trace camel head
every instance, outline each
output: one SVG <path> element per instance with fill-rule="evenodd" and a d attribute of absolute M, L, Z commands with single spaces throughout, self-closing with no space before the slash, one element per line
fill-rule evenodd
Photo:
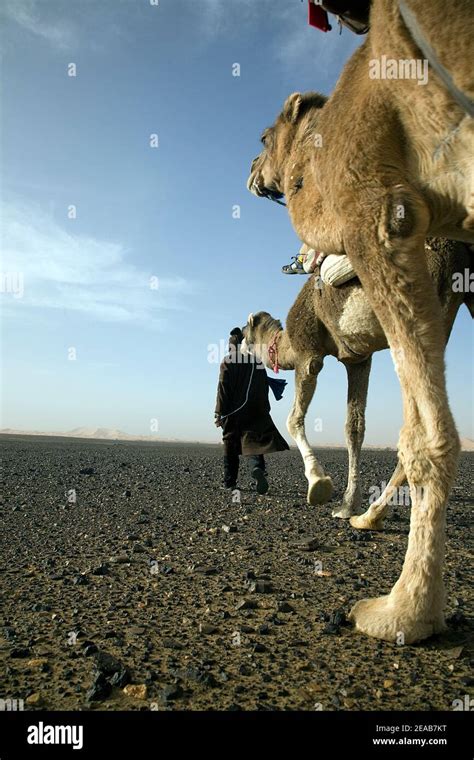
<path fill-rule="evenodd" d="M 274 200 L 282 198 L 287 191 L 287 180 L 291 180 L 291 166 L 295 164 L 291 154 L 299 140 L 310 137 L 313 125 L 319 110 L 325 105 L 326 97 L 314 92 L 302 93 L 294 93 L 288 97 L 279 116 L 273 126 L 265 129 L 261 137 L 263 148 L 259 155 L 252 162 L 250 175 L 247 182 L 247 188 L 254 194 L 260 197 L 268 197 Z"/>
<path fill-rule="evenodd" d="M 259 360 L 269 366 L 273 365 L 268 356 L 268 347 L 279 332 L 283 329 L 280 320 L 274 318 L 267 312 L 262 311 L 254 314 L 251 313 L 248 318 L 247 323 L 242 330 L 244 337 L 241 346 L 241 351 L 245 354 L 252 354 Z"/>

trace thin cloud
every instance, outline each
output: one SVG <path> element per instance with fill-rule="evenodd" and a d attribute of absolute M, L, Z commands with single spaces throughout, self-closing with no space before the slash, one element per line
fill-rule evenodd
<path fill-rule="evenodd" d="M 24 317 L 25 310 L 45 312 L 58 309 L 79 313 L 98 321 L 138 324 L 155 329 L 164 326 L 164 313 L 169 310 L 182 310 L 187 297 L 194 292 L 194 285 L 183 278 L 160 278 L 159 267 L 155 272 L 144 271 L 130 261 L 131 255 L 120 243 L 105 241 L 79 234 L 60 226 L 52 217 L 37 207 L 5 203 L 2 215 L 2 285 L 9 281 L 4 275 L 17 275 L 10 280 L 18 283 L 18 275 L 22 284 L 22 294 L 2 292 L 2 303 L 10 316 Z M 71 229 L 76 223 L 70 220 Z"/>
<path fill-rule="evenodd" d="M 16 24 L 33 35 L 41 37 L 60 50 L 65 50 L 74 46 L 77 36 L 75 26 L 69 21 L 59 18 L 53 18 L 51 7 L 45 12 L 45 3 L 42 7 L 36 0 L 5 0 L 1 13 L 6 19 Z"/>
<path fill-rule="evenodd" d="M 267 0 L 201 0 L 196 5 L 196 11 L 199 15 L 198 22 L 208 42 L 230 29 L 235 29 L 237 34 L 242 35 L 243 30 L 250 22 L 254 28 L 257 23 L 261 33 L 266 34 L 271 27 L 271 36 L 269 43 L 276 64 L 295 79 L 314 74 L 315 83 L 330 81 L 332 86 L 338 73 L 349 56 L 363 39 L 343 28 L 342 37 L 338 32 L 338 24 L 335 16 L 331 15 L 330 20 L 334 30 L 329 33 L 319 32 L 307 24 L 307 3 Z"/>

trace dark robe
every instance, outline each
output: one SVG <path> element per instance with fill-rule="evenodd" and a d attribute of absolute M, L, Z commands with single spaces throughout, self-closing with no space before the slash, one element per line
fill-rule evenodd
<path fill-rule="evenodd" d="M 226 455 L 239 454 L 248 455 L 265 454 L 289 449 L 288 445 L 275 426 L 270 415 L 270 405 L 268 397 L 269 385 L 266 371 L 264 365 L 252 356 L 242 355 L 239 349 L 233 351 L 221 362 L 215 413 L 222 417 L 226 416 L 223 425 L 223 439 Z"/>

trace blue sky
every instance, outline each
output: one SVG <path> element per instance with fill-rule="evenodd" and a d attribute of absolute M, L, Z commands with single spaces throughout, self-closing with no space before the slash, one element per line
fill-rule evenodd
<path fill-rule="evenodd" d="M 324 34 L 306 26 L 306 3 L 292 0 L 160 0 L 157 6 L 146 0 L 2 0 L 2 161 L 3 271 L 23 274 L 23 296 L 3 291 L 2 357 L 3 361 L 2 427 L 36 430 L 68 430 L 79 426 L 117 428 L 136 435 L 148 435 L 154 419 L 161 437 L 218 441 L 213 415 L 218 365 L 209 361 L 209 346 L 225 340 L 231 327 L 244 324 L 249 311 L 268 310 L 283 321 L 304 279 L 280 275 L 280 268 L 299 247 L 285 209 L 249 195 L 245 185 L 251 160 L 258 153 L 260 131 L 273 121 L 287 95 L 296 90 L 331 91 L 345 62 L 360 40 L 349 32 Z M 465 307 L 458 316 L 447 355 L 449 394 L 461 435 L 473 437 L 473 397 L 472 328 Z M 395 443 L 401 421 L 400 391 L 388 350 L 375 356 L 369 397 L 366 441 L 371 444 Z M 333 359 L 327 359 L 307 420 L 311 439 L 315 444 L 342 443 L 346 392 L 346 370 Z M 273 404 L 273 417 L 283 431 L 293 392 L 292 373 L 284 373 L 290 383 L 283 400 Z M 76 65 L 76 77 L 67 76 L 70 63 Z M 158 148 L 149 146 L 152 134 L 158 135 Z M 240 77 L 232 76 L 234 63 L 240 63 Z M 314 432 L 316 418 L 322 419 L 322 432 Z M 240 218 L 233 218 L 233 206 L 240 205 Z"/>

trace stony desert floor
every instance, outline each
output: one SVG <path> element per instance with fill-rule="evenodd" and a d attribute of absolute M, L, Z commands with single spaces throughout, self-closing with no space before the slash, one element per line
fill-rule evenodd
<path fill-rule="evenodd" d="M 245 461 L 241 465 L 240 504 L 221 488 L 221 447 L 200 445 L 117 443 L 2 436 L 3 483 L 0 511 L 2 523 L 0 565 L 0 698 L 24 699 L 26 709 L 75 710 L 452 710 L 454 700 L 472 696 L 474 655 L 471 515 L 474 501 L 471 475 L 474 455 L 464 453 L 449 506 L 446 572 L 449 631 L 417 646 L 402 647 L 372 640 L 354 632 L 344 619 L 355 600 L 387 592 L 399 574 L 407 542 L 409 507 L 396 505 L 383 533 L 356 532 L 345 522 L 331 518 L 331 510 L 343 494 L 348 469 L 344 450 L 319 450 L 318 455 L 336 485 L 332 503 L 316 509 L 305 504 L 305 483 L 299 454 L 295 451 L 267 458 L 272 490 L 262 498 L 252 490 Z M 370 489 L 388 480 L 395 463 L 395 452 L 367 450 L 363 458 L 363 483 L 366 500 Z"/>

